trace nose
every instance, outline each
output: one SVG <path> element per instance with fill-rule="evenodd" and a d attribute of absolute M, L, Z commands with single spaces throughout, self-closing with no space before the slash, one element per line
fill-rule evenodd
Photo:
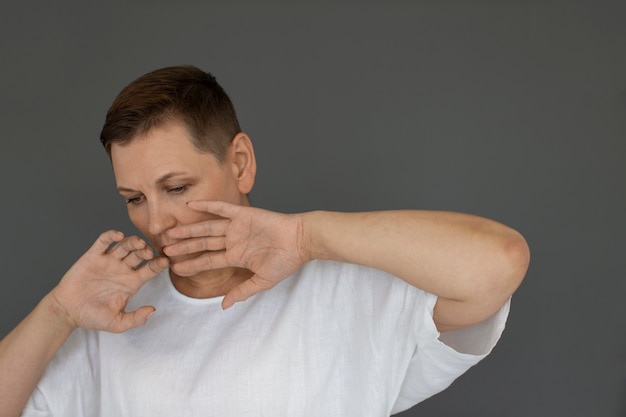
<path fill-rule="evenodd" d="M 151 235 L 156 236 L 175 226 L 176 224 L 176 219 L 173 213 L 173 211 L 168 208 L 167 204 L 161 201 L 154 201 L 149 206 L 149 223 L 148 228 Z"/>

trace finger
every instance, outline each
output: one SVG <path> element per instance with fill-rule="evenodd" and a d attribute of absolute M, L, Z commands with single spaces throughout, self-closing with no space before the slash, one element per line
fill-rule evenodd
<path fill-rule="evenodd" d="M 226 294 L 222 302 L 222 308 L 225 310 L 229 308 L 236 303 L 246 300 L 253 295 L 271 288 L 275 285 L 275 283 L 261 278 L 255 274 L 249 279 L 238 285 Z"/>
<path fill-rule="evenodd" d="M 151 306 L 143 306 L 132 312 L 124 312 L 120 313 L 119 319 L 116 323 L 114 328 L 110 330 L 115 333 L 120 333 L 145 324 L 150 316 L 157 310 Z"/>
<path fill-rule="evenodd" d="M 179 239 L 195 237 L 216 236 L 222 236 L 226 234 L 227 228 L 231 221 L 227 219 L 217 219 L 215 220 L 210 220 L 192 224 L 180 226 L 170 229 L 167 233 L 170 237 Z"/>
<path fill-rule="evenodd" d="M 118 242 L 124 238 L 124 234 L 122 232 L 114 230 L 109 230 L 101 234 L 94 243 L 89 250 L 97 253 L 102 254 L 106 253 L 109 248 L 113 243 Z"/>
<path fill-rule="evenodd" d="M 138 250 L 133 251 L 128 254 L 123 260 L 123 262 L 132 268 L 135 268 L 143 262 L 152 259 L 154 256 L 153 250 L 149 247 L 145 247 L 145 248 Z"/>
<path fill-rule="evenodd" d="M 206 253 L 196 258 L 182 261 L 176 263 L 172 263 L 171 268 L 175 273 L 181 276 L 192 276 L 199 272 L 209 270 L 217 269 L 232 266 L 237 266 L 241 267 L 243 265 L 237 265 L 229 262 L 224 252 L 212 252 L 210 253 Z"/>
<path fill-rule="evenodd" d="M 188 239 L 163 248 L 163 252 L 168 256 L 178 256 L 207 251 L 217 251 L 226 249 L 225 236 L 220 236 L 216 237 L 207 237 L 192 239 Z"/>
<path fill-rule="evenodd" d="M 199 211 L 215 214 L 225 218 L 232 218 L 237 212 L 241 207 L 241 206 L 236 205 L 220 201 L 198 200 L 187 202 L 188 207 L 194 210 Z"/>
<path fill-rule="evenodd" d="M 125 258 L 131 252 L 138 250 L 142 250 L 146 248 L 147 244 L 143 240 L 136 236 L 131 236 L 123 239 L 119 242 L 109 249 L 108 254 L 115 258 L 120 260 Z"/>
<path fill-rule="evenodd" d="M 141 285 L 149 280 L 153 278 L 169 266 L 169 262 L 167 258 L 163 257 L 158 257 L 148 261 L 143 265 L 137 268 L 137 278 L 141 281 Z"/>

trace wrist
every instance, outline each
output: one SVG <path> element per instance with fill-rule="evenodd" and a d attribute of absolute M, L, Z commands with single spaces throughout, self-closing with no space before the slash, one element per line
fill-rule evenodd
<path fill-rule="evenodd" d="M 75 321 L 71 317 L 68 311 L 57 296 L 54 289 L 46 295 L 42 301 L 42 305 L 45 309 L 46 317 L 51 321 L 54 328 L 63 331 L 72 331 L 78 327 Z"/>
<path fill-rule="evenodd" d="M 323 236 L 323 225 L 324 212 L 320 211 L 314 211 L 301 214 L 301 251 L 303 258 L 306 262 L 316 259 L 329 259 L 324 243 Z"/>

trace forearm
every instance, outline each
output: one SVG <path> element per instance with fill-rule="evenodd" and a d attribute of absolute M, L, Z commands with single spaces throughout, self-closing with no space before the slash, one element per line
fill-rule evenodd
<path fill-rule="evenodd" d="M 476 315 L 468 318 L 468 322 L 475 322 L 495 311 L 513 292 L 523 278 L 528 260 L 528 251 L 524 239 L 515 231 L 494 221 L 466 214 L 434 211 L 383 211 L 362 213 L 313 212 L 303 215 L 311 258 L 329 259 L 371 266 L 393 274 L 414 286 L 437 295 L 451 304 L 462 306 L 464 314 Z"/>
<path fill-rule="evenodd" d="M 28 399 L 35 388 L 49 362 L 67 339 L 72 331 L 62 318 L 63 312 L 56 308 L 50 296 L 46 296 L 20 324 L 0 342 L 0 417 L 19 416 Z"/>
<path fill-rule="evenodd" d="M 50 361 L 65 342 L 75 328 L 79 327 L 92 330 L 101 330 L 119 333 L 144 324 L 155 309 L 151 306 L 143 306 L 132 312 L 125 311 L 128 302 L 141 286 L 168 266 L 167 260 L 161 257 L 154 258 L 153 250 L 141 239 L 135 236 L 124 237 L 121 232 L 111 230 L 101 234 L 93 245 L 67 272 L 58 284 L 15 329 L 0 342 L 0 417 L 19 416 L 29 397 L 35 388 Z"/>

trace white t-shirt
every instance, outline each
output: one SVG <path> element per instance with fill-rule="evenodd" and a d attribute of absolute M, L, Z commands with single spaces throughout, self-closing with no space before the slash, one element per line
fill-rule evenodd
<path fill-rule="evenodd" d="M 436 296 L 417 289 L 390 275 L 368 267 L 325 261 L 312 261 L 275 287 L 223 311 L 220 306 L 222 298 L 194 299 L 181 294 L 173 287 L 167 270 L 144 285 L 131 301 L 129 311 L 143 305 L 153 305 L 158 309 L 146 325 L 120 334 L 77 329 L 50 364 L 22 416 L 99 416 L 103 417 L 176 416 L 303 416 L 346 417 L 386 416 L 403 410 L 444 389 L 456 378 L 488 354 L 499 338 L 508 314 L 508 303 L 490 319 L 474 327 L 445 335 L 447 345 L 441 341 L 432 319 Z"/>

